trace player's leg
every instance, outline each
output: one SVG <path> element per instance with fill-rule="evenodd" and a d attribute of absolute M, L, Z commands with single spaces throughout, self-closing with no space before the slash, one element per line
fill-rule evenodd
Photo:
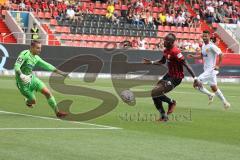
<path fill-rule="evenodd" d="M 228 102 L 219 88 L 218 89 L 217 83 L 217 79 L 216 74 L 213 74 L 212 78 L 210 82 L 210 86 L 212 90 L 215 94 L 222 102 L 224 106 L 225 109 L 227 109 L 231 106 L 229 102 Z"/>
<path fill-rule="evenodd" d="M 57 117 L 61 118 L 66 116 L 67 114 L 64 112 L 60 112 L 57 106 L 57 102 L 56 102 L 55 98 L 50 91 L 42 81 L 36 77 L 35 77 L 33 81 L 34 81 L 35 85 L 35 90 L 41 92 L 46 98 L 49 105 L 53 110 L 55 113 Z"/>
<path fill-rule="evenodd" d="M 162 106 L 162 102 L 164 102 L 168 103 L 168 110 L 167 114 L 168 114 L 172 113 L 176 105 L 176 101 L 172 100 L 164 94 L 172 90 L 178 85 L 181 83 L 181 79 L 179 80 L 175 80 L 170 77 L 167 75 L 165 75 L 162 80 L 160 80 L 157 84 L 157 86 L 153 88 L 151 95 L 152 95 L 152 98 L 156 107 L 160 112 L 161 116 L 163 117 L 165 114 L 164 108 Z"/>
<path fill-rule="evenodd" d="M 30 89 L 32 88 L 28 85 L 18 84 L 17 82 L 17 87 L 20 92 L 25 98 L 25 102 L 28 107 L 32 108 L 35 103 L 36 105 L 36 98 L 34 94 L 34 91 Z"/>
<path fill-rule="evenodd" d="M 203 83 L 208 83 L 210 78 L 211 78 L 210 75 L 211 74 L 207 72 L 203 72 L 198 78 L 199 82 L 199 84 L 197 88 L 195 89 L 197 89 L 202 93 L 207 95 L 209 99 L 209 104 L 213 102 L 214 94 L 207 90 L 203 85 Z"/>
<path fill-rule="evenodd" d="M 168 118 L 165 113 L 165 111 L 163 107 L 161 98 L 160 97 L 164 94 L 165 88 L 165 82 L 164 80 L 160 80 L 157 84 L 152 90 L 151 94 L 154 104 L 156 108 L 159 112 L 160 113 L 160 117 L 158 121 L 167 121 L 168 119 Z"/>
<path fill-rule="evenodd" d="M 165 113 L 165 111 L 163 107 L 162 102 L 158 97 L 154 97 L 153 99 L 152 97 L 155 106 L 157 110 L 158 110 L 160 114 L 160 119 L 159 117 L 158 121 L 167 121 L 168 119 L 168 118 Z"/>

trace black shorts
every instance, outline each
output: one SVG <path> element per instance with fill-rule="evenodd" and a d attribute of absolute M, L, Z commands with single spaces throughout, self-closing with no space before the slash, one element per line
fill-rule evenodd
<path fill-rule="evenodd" d="M 159 82 L 162 80 L 167 81 L 167 84 L 168 82 L 170 86 L 171 84 L 172 88 L 174 88 L 180 84 L 182 80 L 181 78 L 175 78 L 168 75 L 170 74 L 168 74 L 164 75 L 164 76 Z"/>
<path fill-rule="evenodd" d="M 158 81 L 157 85 L 152 89 L 151 96 L 154 97 L 158 97 L 162 95 L 171 91 L 172 90 L 181 83 L 182 79 L 180 78 L 176 78 L 172 77 L 167 74 L 162 78 L 162 79 Z"/>

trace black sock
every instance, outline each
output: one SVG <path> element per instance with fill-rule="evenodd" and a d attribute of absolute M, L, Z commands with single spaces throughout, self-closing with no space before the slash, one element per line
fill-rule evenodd
<path fill-rule="evenodd" d="M 172 104 L 173 103 L 172 100 L 165 95 L 161 95 L 159 98 L 160 100 L 169 104 Z"/>
<path fill-rule="evenodd" d="M 155 106 L 157 109 L 161 114 L 161 115 L 165 114 L 165 111 L 163 107 L 161 99 L 158 97 L 154 98 L 152 98 L 154 102 Z"/>

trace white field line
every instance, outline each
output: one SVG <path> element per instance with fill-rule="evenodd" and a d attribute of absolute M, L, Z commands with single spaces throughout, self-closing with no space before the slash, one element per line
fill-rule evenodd
<path fill-rule="evenodd" d="M 117 128 L 0 128 L 0 132 L 2 130 L 110 130 L 119 129 Z"/>
<path fill-rule="evenodd" d="M 51 120 L 60 121 L 72 123 L 87 125 L 92 126 L 103 128 L 110 129 L 123 129 L 121 128 L 115 127 L 103 125 L 96 124 L 84 122 L 74 121 L 64 121 L 60 119 L 48 117 L 39 116 L 27 114 L 12 112 L 4 111 L 0 111 L 0 113 L 9 114 L 24 116 L 29 117 L 42 119 Z"/>

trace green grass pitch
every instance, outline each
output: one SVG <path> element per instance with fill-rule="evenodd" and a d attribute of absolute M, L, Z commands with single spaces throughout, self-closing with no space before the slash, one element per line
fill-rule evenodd
<path fill-rule="evenodd" d="M 225 96 L 230 102 L 232 106 L 229 110 L 225 111 L 222 106 L 221 102 L 215 97 L 213 104 L 208 105 L 207 97 L 201 94 L 192 88 L 192 84 L 188 83 L 183 83 L 172 92 L 167 94 L 177 100 L 177 107 L 169 122 L 165 123 L 154 122 L 154 116 L 158 115 L 150 98 L 137 98 L 137 106 L 129 106 L 120 101 L 116 109 L 109 113 L 98 118 L 82 123 L 76 123 L 53 119 L 55 116 L 42 95 L 37 92 L 37 104 L 33 109 L 27 108 L 24 104 L 23 96 L 19 93 L 16 87 L 14 78 L 8 77 L 0 77 L 0 160 L 97 160 L 227 160 L 239 160 L 240 152 L 240 108 L 239 104 L 240 92 L 240 85 L 227 83 L 219 85 Z M 100 100 L 78 96 L 64 95 L 60 93 L 52 91 L 57 101 L 63 100 L 67 97 L 75 100 L 71 109 L 72 112 L 84 112 L 94 108 L 100 103 Z M 73 79 L 68 82 L 77 85 L 89 86 L 93 88 L 103 90 L 116 94 L 113 88 L 110 80 L 97 80 L 97 82 L 92 84 L 84 83 L 78 79 Z M 138 89 L 147 90 L 152 86 L 138 87 Z M 43 80 L 48 84 L 48 79 Z"/>

